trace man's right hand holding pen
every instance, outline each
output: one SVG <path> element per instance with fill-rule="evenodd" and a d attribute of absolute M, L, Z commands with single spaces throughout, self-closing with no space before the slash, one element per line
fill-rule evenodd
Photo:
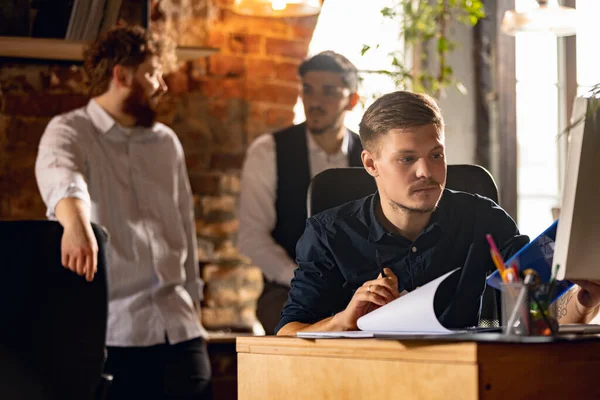
<path fill-rule="evenodd" d="M 337 314 L 332 319 L 346 330 L 358 330 L 357 323 L 359 318 L 380 307 L 400 297 L 398 286 L 398 277 L 388 268 L 383 268 L 383 274 L 379 275 L 377 279 L 371 280 L 366 282 L 356 290 L 346 309 Z"/>

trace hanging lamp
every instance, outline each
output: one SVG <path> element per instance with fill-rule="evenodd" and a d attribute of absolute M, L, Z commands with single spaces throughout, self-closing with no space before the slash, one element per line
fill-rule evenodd
<path fill-rule="evenodd" d="M 539 0 L 537 1 L 532 1 L 532 7 L 524 11 L 511 10 L 504 13 L 501 30 L 504 34 L 514 35 L 521 32 L 543 32 L 552 33 L 558 36 L 568 36 L 576 34 L 576 9 L 559 5 L 557 0 Z"/>
<path fill-rule="evenodd" d="M 315 15 L 319 13 L 321 9 L 321 0 L 235 0 L 232 10 L 237 14 L 262 17 L 299 17 Z"/>

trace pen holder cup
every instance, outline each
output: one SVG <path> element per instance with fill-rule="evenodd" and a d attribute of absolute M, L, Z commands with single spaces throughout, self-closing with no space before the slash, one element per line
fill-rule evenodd
<path fill-rule="evenodd" d="M 522 282 L 516 283 L 505 283 L 501 285 L 502 295 L 501 309 L 503 334 L 515 335 L 548 336 L 555 334 L 558 330 L 558 325 L 556 319 L 550 315 L 548 308 L 548 297 L 549 285 L 545 284 L 535 285 L 529 285 Z"/>

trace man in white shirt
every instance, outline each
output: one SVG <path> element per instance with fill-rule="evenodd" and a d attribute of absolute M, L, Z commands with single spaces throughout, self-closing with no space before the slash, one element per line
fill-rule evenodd
<path fill-rule="evenodd" d="M 36 178 L 50 218 L 59 220 L 64 229 L 61 246 L 62 264 L 91 282 L 96 271 L 97 244 L 89 222 L 95 222 L 107 228 L 110 234 L 107 250 L 107 269 L 109 285 L 109 309 L 107 333 L 107 362 L 104 370 L 114 376 L 108 399 L 199 399 L 209 397 L 210 370 L 203 330 L 196 307 L 202 296 L 203 283 L 199 278 L 196 237 L 192 196 L 182 147 L 174 132 L 165 125 L 155 122 L 158 99 L 168 90 L 162 76 L 162 57 L 169 56 L 159 48 L 161 44 L 140 27 L 120 27 L 103 34 L 86 51 L 85 67 L 90 80 L 92 98 L 87 106 L 53 118 L 42 135 L 36 165 Z"/>
<path fill-rule="evenodd" d="M 304 230 L 307 216 L 306 201 L 307 189 L 312 177 L 326 169 L 353 166 L 362 167 L 360 156 L 362 149 L 358 135 L 344 127 L 345 114 L 354 108 L 359 99 L 357 92 L 358 76 L 356 67 L 344 57 L 332 51 L 325 51 L 303 62 L 298 69 L 302 84 L 302 98 L 306 118 L 305 122 L 274 133 L 260 136 L 249 146 L 242 172 L 239 217 L 240 225 L 237 242 L 238 248 L 262 269 L 265 280 L 265 287 L 257 306 L 257 315 L 267 334 L 273 334 L 288 294 L 290 283 L 296 269 L 295 254 L 296 243 Z"/>

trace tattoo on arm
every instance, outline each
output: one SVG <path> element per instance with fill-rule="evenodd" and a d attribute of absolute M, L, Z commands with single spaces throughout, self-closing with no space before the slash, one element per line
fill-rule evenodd
<path fill-rule="evenodd" d="M 574 294 L 574 290 L 570 290 L 562 296 L 553 303 L 550 308 L 551 315 L 554 315 L 557 320 L 559 321 L 567 315 L 567 306 L 571 300 Z"/>

